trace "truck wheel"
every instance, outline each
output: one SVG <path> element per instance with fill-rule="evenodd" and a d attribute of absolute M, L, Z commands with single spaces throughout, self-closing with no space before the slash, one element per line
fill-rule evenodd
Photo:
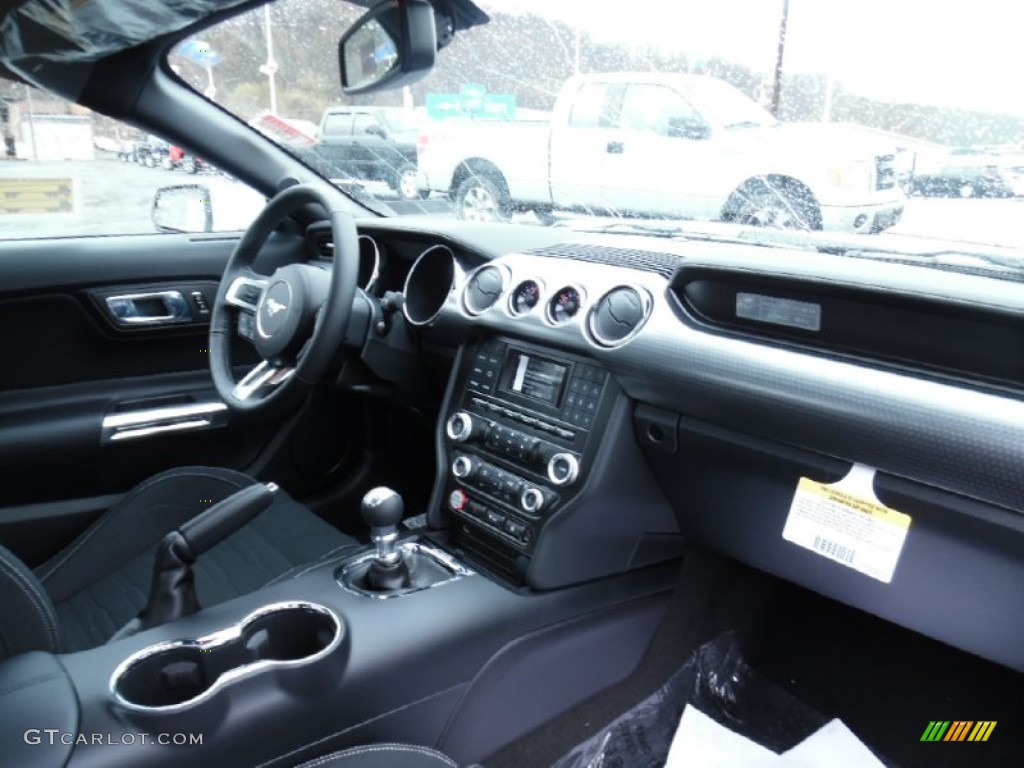
<path fill-rule="evenodd" d="M 486 222 L 505 221 L 510 217 L 508 195 L 496 181 L 485 175 L 473 174 L 468 177 L 458 186 L 455 196 L 456 211 L 459 218 L 464 220 Z"/>
<path fill-rule="evenodd" d="M 194 174 L 197 172 L 198 168 L 195 158 L 189 155 L 185 155 L 181 162 L 181 167 L 184 172 L 190 174 Z"/>
<path fill-rule="evenodd" d="M 799 184 L 785 181 L 777 182 L 759 180 L 748 184 L 736 193 L 739 199 L 739 204 L 733 216 L 733 220 L 740 224 L 785 229 L 811 230 L 820 228 L 820 216 L 816 203 L 807 190 Z"/>
<path fill-rule="evenodd" d="M 406 164 L 398 169 L 395 174 L 393 185 L 399 196 L 404 200 L 413 200 L 425 198 L 429 196 L 429 190 L 421 190 L 419 187 L 419 174 L 417 168 L 411 164 Z"/>

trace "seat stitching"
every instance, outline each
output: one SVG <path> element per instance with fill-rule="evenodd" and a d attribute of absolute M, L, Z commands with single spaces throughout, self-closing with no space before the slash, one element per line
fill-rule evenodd
<path fill-rule="evenodd" d="M 58 636 L 58 622 L 51 602 L 24 573 L 9 561 L 4 553 L 0 551 L 0 566 L 9 577 L 14 586 L 20 589 L 29 599 L 30 603 L 42 621 L 44 630 L 51 648 L 55 649 L 59 647 Z"/>
<path fill-rule="evenodd" d="M 271 552 L 277 555 L 284 561 L 284 565 L 286 569 L 297 566 L 282 551 L 278 549 L 275 542 L 263 534 L 256 525 L 248 527 L 248 532 L 266 544 Z M 263 586 L 270 580 L 274 578 L 274 569 L 265 566 L 266 580 Z M 263 565 L 263 561 L 261 559 L 258 564 Z"/>
<path fill-rule="evenodd" d="M 219 475 L 190 468 L 178 468 L 160 474 L 148 479 L 136 487 L 101 515 L 100 519 L 75 542 L 53 566 L 39 574 L 39 578 L 44 582 L 52 577 L 58 570 L 66 565 L 67 561 L 113 519 L 119 517 L 130 502 L 144 491 L 149 489 L 165 481 L 188 475 L 223 481 L 233 486 L 237 490 L 247 486 L 238 485 L 233 478 L 226 478 Z"/>
<path fill-rule="evenodd" d="M 102 620 L 105 619 L 107 624 L 116 631 L 118 624 L 114 619 L 106 605 L 99 600 L 92 592 L 89 587 L 81 592 L 86 601 L 90 602 L 96 609 L 89 613 L 90 625 L 95 631 L 95 634 L 102 636 L 101 642 L 105 642 L 109 638 L 112 633 L 104 629 Z"/>
<path fill-rule="evenodd" d="M 394 744 L 379 744 L 351 748 L 330 754 L 302 764 L 297 768 L 317 768 L 335 760 L 378 752 L 409 752 L 421 754 L 441 761 L 452 768 L 458 768 L 457 764 L 444 754 L 428 748 L 414 745 Z"/>
<path fill-rule="evenodd" d="M 128 588 L 124 593 L 126 598 L 131 602 L 138 602 L 130 599 L 132 595 L 142 598 L 141 605 L 145 606 L 148 601 L 149 596 L 148 591 L 144 591 L 124 573 L 123 569 L 119 568 L 113 572 L 114 576 L 122 581 Z"/>

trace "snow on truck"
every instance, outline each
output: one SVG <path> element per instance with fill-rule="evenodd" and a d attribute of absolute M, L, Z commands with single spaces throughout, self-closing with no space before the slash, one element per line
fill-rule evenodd
<path fill-rule="evenodd" d="M 897 223 L 906 199 L 899 183 L 904 160 L 891 142 L 854 125 L 823 123 L 783 123 L 726 82 L 704 75 L 615 73 L 578 76 L 566 81 L 549 120 L 507 122 L 440 120 L 420 135 L 417 152 L 422 185 L 450 196 L 460 217 L 472 220 L 503 220 L 515 210 L 534 210 L 543 218 L 556 210 L 679 218 L 718 219 L 754 225 L 853 232 L 879 232 Z"/>

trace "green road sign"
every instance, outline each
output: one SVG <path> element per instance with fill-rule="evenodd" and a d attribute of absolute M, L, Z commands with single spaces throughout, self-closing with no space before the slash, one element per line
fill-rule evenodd
<path fill-rule="evenodd" d="M 471 117 L 480 119 L 511 120 L 515 119 L 516 107 L 516 98 L 514 94 L 488 94 L 484 86 L 473 84 L 462 85 L 459 94 L 426 94 L 426 109 L 428 117 L 432 119 L 443 119 L 455 117 Z"/>

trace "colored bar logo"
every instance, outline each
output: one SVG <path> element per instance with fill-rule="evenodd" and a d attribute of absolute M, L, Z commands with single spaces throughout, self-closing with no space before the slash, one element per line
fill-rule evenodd
<path fill-rule="evenodd" d="M 983 742 L 988 740 L 998 721 L 930 721 L 919 741 L 925 742 L 948 741 L 958 741 Z"/>

